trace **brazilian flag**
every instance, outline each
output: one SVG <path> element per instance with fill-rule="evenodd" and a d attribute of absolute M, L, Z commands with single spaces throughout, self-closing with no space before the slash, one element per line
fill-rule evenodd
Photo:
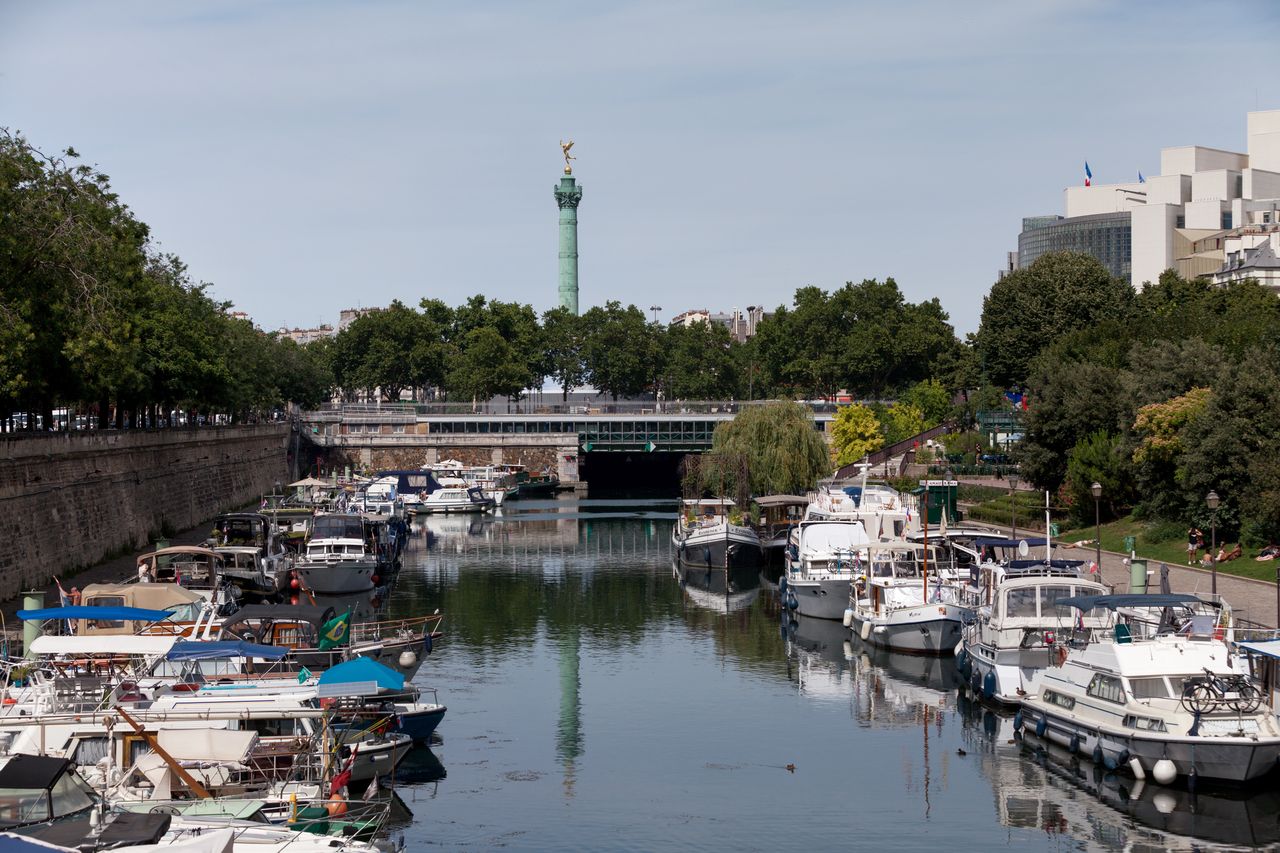
<path fill-rule="evenodd" d="M 319 651 L 326 651 L 343 644 L 347 641 L 350 631 L 351 612 L 350 608 L 347 612 L 330 620 L 321 626 L 318 647 Z"/>

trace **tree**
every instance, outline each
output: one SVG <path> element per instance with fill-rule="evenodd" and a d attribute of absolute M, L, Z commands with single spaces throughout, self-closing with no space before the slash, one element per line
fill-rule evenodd
<path fill-rule="evenodd" d="M 540 369 L 541 373 L 554 379 L 562 388 L 562 399 L 567 401 L 568 394 L 585 383 L 587 375 L 587 370 L 583 360 L 584 338 L 584 324 L 579 316 L 563 307 L 558 307 L 544 313 L 542 327 L 544 346 L 544 362 Z"/>
<path fill-rule="evenodd" d="M 1187 425 L 1202 414 L 1213 394 L 1209 387 L 1199 387 L 1163 402 L 1147 404 L 1139 409 L 1132 426 L 1131 453 L 1134 475 L 1141 501 L 1139 508 L 1142 514 L 1153 517 L 1177 518 L 1183 514 L 1182 493 L 1176 482 L 1176 472 L 1186 448 L 1185 433 Z"/>
<path fill-rule="evenodd" d="M 1095 481 L 1102 486 L 1102 499 L 1099 505 L 1102 516 L 1108 519 L 1119 515 L 1131 505 L 1133 497 L 1132 469 L 1127 458 L 1119 435 L 1113 435 L 1103 431 L 1097 431 L 1079 440 L 1069 454 L 1066 476 L 1062 490 L 1072 519 L 1080 527 L 1096 521 L 1092 485 Z"/>
<path fill-rule="evenodd" d="M 1025 418 L 1025 437 L 1019 450 L 1022 472 L 1029 482 L 1041 488 L 1057 491 L 1065 478 L 1069 453 L 1081 439 L 1096 432 L 1112 433 L 1127 423 L 1128 407 L 1121 394 L 1121 371 L 1117 368 L 1085 362 L 1046 363 L 1040 363 L 1030 381 L 1035 390 L 1032 405 Z"/>
<path fill-rule="evenodd" d="M 462 347 L 449 373 L 448 383 L 451 393 L 483 402 L 497 395 L 511 396 L 521 392 L 529 374 L 518 358 L 511 343 L 493 327 L 484 326 L 470 331 L 462 342 Z"/>
<path fill-rule="evenodd" d="M 859 403 L 840 408 L 832 422 L 832 437 L 836 455 L 835 462 L 838 467 L 857 462 L 869 453 L 882 447 L 884 443 L 884 436 L 879 422 L 870 408 Z"/>
<path fill-rule="evenodd" d="M 732 351 L 735 344 L 726 327 L 718 323 L 696 322 L 689 325 L 674 325 L 664 333 L 665 371 L 664 385 L 668 398 L 698 400 L 715 400 L 733 397 L 737 386 L 736 362 Z"/>
<path fill-rule="evenodd" d="M 1133 290 L 1126 282 L 1113 278 L 1098 261 L 1085 254 L 1073 252 L 1056 252 L 1043 255 L 1028 267 L 1012 272 L 995 283 L 984 301 L 979 330 L 976 337 L 977 351 L 986 374 L 992 383 L 1005 388 L 1024 385 L 1031 372 L 1031 362 L 1044 348 L 1066 332 L 1093 326 L 1104 319 L 1121 317 L 1129 311 L 1134 298 Z"/>
<path fill-rule="evenodd" d="M 594 306 L 583 315 L 583 354 L 588 380 L 600 393 L 608 393 L 616 400 L 621 396 L 637 395 L 651 385 L 654 379 L 653 367 L 660 361 L 657 333 L 646 321 L 643 313 L 633 304 L 624 309 L 618 301 L 608 301 L 604 307 Z"/>
<path fill-rule="evenodd" d="M 751 493 L 755 495 L 804 493 L 814 488 L 819 478 L 831 471 L 829 454 L 825 443 L 815 428 L 812 414 L 807 407 L 790 401 L 745 407 L 731 421 L 718 425 L 713 435 L 713 450 L 721 460 L 743 460 L 748 473 Z M 725 491 L 731 491 L 733 487 L 726 485 Z"/>
<path fill-rule="evenodd" d="M 922 380 L 909 388 L 898 399 L 898 403 L 914 406 L 920 412 L 924 425 L 921 429 L 928 429 L 943 422 L 952 411 L 952 396 L 939 380 L 931 378 Z"/>
<path fill-rule="evenodd" d="M 926 423 L 923 413 L 920 408 L 912 403 L 900 401 L 885 409 L 885 417 L 882 422 L 886 444 L 893 444 L 907 439 L 918 434 L 926 429 Z"/>

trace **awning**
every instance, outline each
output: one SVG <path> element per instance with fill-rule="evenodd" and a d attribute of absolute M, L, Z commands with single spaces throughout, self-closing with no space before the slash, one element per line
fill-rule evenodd
<path fill-rule="evenodd" d="M 1280 639 L 1275 640 L 1247 642 L 1242 642 L 1235 644 L 1240 648 L 1270 657 L 1275 658 L 1280 658 Z"/>
<path fill-rule="evenodd" d="M 806 497 L 794 495 L 778 494 L 780 495 L 768 495 L 753 499 L 760 507 L 766 507 L 790 505 L 807 505 L 810 500 Z"/>
<path fill-rule="evenodd" d="M 68 759 L 19 753 L 13 756 L 0 770 L 0 789 L 49 789 L 56 781 L 68 768 L 71 763 Z"/>
<path fill-rule="evenodd" d="M 325 671 L 318 679 L 318 684 L 326 685 L 361 682 L 376 682 L 380 688 L 391 691 L 399 691 L 404 689 L 404 676 L 392 669 L 370 658 L 358 657 L 338 664 Z"/>
<path fill-rule="evenodd" d="M 1205 602 L 1196 596 L 1187 594 L 1118 594 L 1116 595 L 1078 596 L 1056 600 L 1055 606 L 1064 607 L 1074 607 L 1085 612 L 1100 607 L 1111 610 L 1115 610 L 1122 607 L 1141 607 L 1145 608 L 1168 607 Z"/>
<path fill-rule="evenodd" d="M 1021 537 L 1016 539 L 1001 537 L 981 537 L 975 537 L 973 543 L 975 547 L 1002 548 L 1017 548 L 1022 541 L 1026 541 L 1029 547 L 1043 547 L 1047 541 L 1042 537 Z"/>
<path fill-rule="evenodd" d="M 282 658 L 288 653 L 288 649 L 276 646 L 258 644 L 241 641 L 180 641 L 173 646 L 166 656 L 169 661 L 212 660 L 225 659 L 239 657 L 275 660 Z"/>
<path fill-rule="evenodd" d="M 158 622 L 172 617 L 174 613 L 167 610 L 157 610 L 129 607 L 104 607 L 79 605 L 31 610 L 21 610 L 16 613 L 19 619 L 28 620 L 86 619 L 104 621 L 135 621 Z"/>

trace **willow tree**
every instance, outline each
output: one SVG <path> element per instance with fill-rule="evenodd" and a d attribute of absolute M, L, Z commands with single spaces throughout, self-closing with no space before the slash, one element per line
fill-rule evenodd
<path fill-rule="evenodd" d="M 814 488 L 818 479 L 831 473 L 830 455 L 825 441 L 816 429 L 812 413 L 804 406 L 790 401 L 746 408 L 738 413 L 734 420 L 717 426 L 713 438 L 712 457 L 726 460 L 742 459 L 750 493 L 758 496 L 786 493 L 803 493 Z"/>

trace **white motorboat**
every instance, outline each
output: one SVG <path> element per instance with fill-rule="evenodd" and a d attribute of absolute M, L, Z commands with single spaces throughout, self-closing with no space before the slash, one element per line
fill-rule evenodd
<path fill-rule="evenodd" d="M 368 591 L 374 587 L 378 568 L 377 555 L 370 550 L 366 537 L 365 521 L 361 515 L 341 513 L 316 514 L 302 555 L 294 568 L 299 580 L 306 589 L 319 594 L 346 594 Z"/>
<path fill-rule="evenodd" d="M 965 600 L 975 606 L 975 618 L 964 628 L 957 652 L 957 668 L 976 694 L 1000 704 L 1017 705 L 1033 675 L 1050 665 L 1050 653 L 1055 644 L 1056 632 L 1071 614 L 1057 603 L 1061 600 L 1084 595 L 1104 595 L 1109 588 L 1087 576 L 1082 562 L 1055 560 L 1048 563 L 1040 561 L 986 562 L 974 565 L 976 573 L 965 591 Z M 1017 547 L 1015 541 L 992 538 L 977 541 L 986 550 Z M 1102 627 L 1104 620 L 1101 615 L 1087 614 L 1082 617 L 1087 628 Z"/>
<path fill-rule="evenodd" d="M 1054 603 L 1083 615 L 1099 609 L 1108 619 L 1106 627 L 1094 627 L 1066 617 L 1047 653 L 1052 664 L 1033 675 L 1022 700 L 1021 725 L 1038 737 L 1093 758 L 1094 763 L 1131 770 L 1135 776 L 1166 784 L 1185 777 L 1245 783 L 1273 773 L 1280 758 L 1280 726 L 1260 687 L 1245 673 L 1245 661 L 1228 646 L 1224 635 L 1231 630 L 1229 613 L 1220 606 L 1211 606 L 1195 596 L 1170 594 L 1077 596 Z"/>
<path fill-rule="evenodd" d="M 223 558 L 222 577 L 247 592 L 270 593 L 283 592 L 289 585 L 293 559 L 285 545 L 285 538 L 265 514 L 244 512 L 223 514 L 215 519 L 213 533 L 208 545 Z"/>
<path fill-rule="evenodd" d="M 459 478 L 444 477 L 439 479 L 439 488 L 421 497 L 417 505 L 410 508 L 415 513 L 450 513 L 487 512 L 495 508 L 496 504 L 492 498 L 486 496 L 479 487 L 474 486 Z"/>
<path fill-rule="evenodd" d="M 855 578 L 848 595 L 848 608 L 844 614 L 845 623 L 863 640 L 892 651 L 919 654 L 948 655 L 953 653 L 960 638 L 961 628 L 968 608 L 963 604 L 958 586 L 945 580 L 946 568 L 941 559 L 941 548 L 900 539 L 896 542 L 871 543 L 861 552 Z"/>
<path fill-rule="evenodd" d="M 736 516 L 736 502 L 727 498 L 685 499 L 682 504 L 683 512 L 672 528 L 672 540 L 679 564 L 683 567 L 708 569 L 717 568 L 730 572 L 738 570 L 758 570 L 763 563 L 763 551 L 758 533 Z"/>
<path fill-rule="evenodd" d="M 802 521 L 792 529 L 786 555 L 785 589 L 782 593 L 787 606 L 805 616 L 827 619 L 841 619 L 848 605 L 851 583 L 861 566 L 861 554 L 871 542 L 861 520 L 829 520 L 816 519 Z"/>

